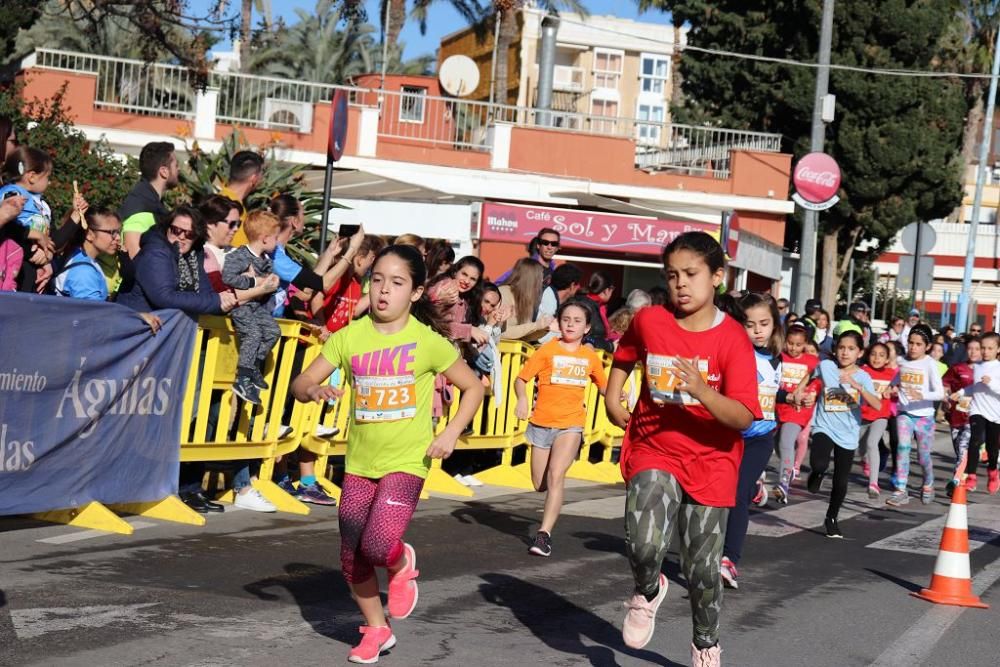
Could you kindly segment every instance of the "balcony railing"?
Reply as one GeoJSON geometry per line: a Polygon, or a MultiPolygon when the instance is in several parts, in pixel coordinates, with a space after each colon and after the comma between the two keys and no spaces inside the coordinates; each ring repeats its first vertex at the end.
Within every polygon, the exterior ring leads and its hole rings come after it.
{"type": "MultiPolygon", "coordinates": [[[[334,89],[348,90],[351,105],[380,109],[378,137],[428,144],[458,150],[489,151],[487,128],[494,123],[623,138],[636,141],[636,166],[646,169],[679,171],[722,178],[729,177],[729,151],[736,149],[769,152],[780,152],[781,135],[706,127],[697,127],[629,118],[604,116],[566,111],[543,111],[531,108],[403,92],[307,82],[211,70],[206,84],[219,93],[215,114],[217,121],[231,124],[307,133],[312,131],[313,104],[328,103],[334,89]]],[[[23,68],[32,67],[96,75],[95,107],[151,116],[193,120],[198,92],[193,75],[185,68],[164,64],[44,49],[39,49],[22,64],[23,68]]]]}

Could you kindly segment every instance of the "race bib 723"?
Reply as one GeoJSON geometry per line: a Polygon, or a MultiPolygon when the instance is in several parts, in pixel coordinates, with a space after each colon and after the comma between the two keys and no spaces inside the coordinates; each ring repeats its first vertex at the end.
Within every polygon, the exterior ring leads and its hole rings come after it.
{"type": "Polygon", "coordinates": [[[402,376],[355,376],[355,421],[360,422],[386,422],[413,418],[416,414],[416,402],[415,379],[412,374],[402,376]]]}

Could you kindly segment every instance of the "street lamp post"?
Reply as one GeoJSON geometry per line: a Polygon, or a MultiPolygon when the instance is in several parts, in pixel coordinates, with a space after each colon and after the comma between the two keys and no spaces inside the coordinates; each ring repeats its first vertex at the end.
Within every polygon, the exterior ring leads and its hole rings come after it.
{"type": "MultiPolygon", "coordinates": [[[[811,135],[811,152],[822,152],[825,138],[825,123],[823,119],[823,107],[828,91],[833,22],[834,0],[824,0],[823,5],[819,51],[811,135]]],[[[794,306],[798,309],[804,309],[806,301],[814,296],[818,215],[818,211],[806,210],[801,234],[799,267],[796,298],[794,306]]]]}
{"type": "Polygon", "coordinates": [[[1000,31],[997,31],[993,62],[982,141],[980,149],[975,192],[971,222],[969,230],[962,285],[958,298],[956,317],[956,333],[967,331],[969,319],[969,303],[971,294],[977,234],[987,167],[993,124],[998,78],[1000,74],[1000,31]]]}

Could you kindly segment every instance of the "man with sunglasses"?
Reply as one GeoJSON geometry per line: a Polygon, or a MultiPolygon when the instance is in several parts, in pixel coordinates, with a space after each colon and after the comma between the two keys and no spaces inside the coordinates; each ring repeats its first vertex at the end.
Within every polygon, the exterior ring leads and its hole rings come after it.
{"type": "Polygon", "coordinates": [[[165,192],[177,186],[179,182],[179,166],[174,150],[174,145],[169,142],[151,142],[142,148],[139,158],[139,166],[141,178],[127,195],[118,212],[118,216],[122,221],[123,247],[133,259],[139,253],[141,236],[169,214],[162,201],[165,192]]]}
{"type": "MultiPolygon", "coordinates": [[[[552,272],[557,267],[554,258],[560,248],[561,237],[558,231],[551,228],[543,228],[538,233],[529,243],[527,247],[530,258],[540,263],[543,268],[543,282],[546,287],[550,284],[552,272]]],[[[503,284],[511,277],[513,267],[496,280],[496,284],[503,284]]]]}

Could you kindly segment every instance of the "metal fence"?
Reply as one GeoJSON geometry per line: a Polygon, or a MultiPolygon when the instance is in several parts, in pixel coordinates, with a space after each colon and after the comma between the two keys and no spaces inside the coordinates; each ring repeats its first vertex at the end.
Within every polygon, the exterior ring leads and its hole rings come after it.
{"type": "Polygon", "coordinates": [[[34,54],[34,67],[72,72],[92,73],[96,75],[95,107],[145,115],[190,119],[195,115],[195,90],[192,85],[190,72],[185,68],[176,66],[88,54],[39,49],[34,54]]]}
{"type": "MultiPolygon", "coordinates": [[[[509,123],[518,126],[630,139],[636,143],[635,165],[648,170],[669,170],[729,178],[729,152],[735,149],[780,152],[781,135],[707,127],[698,127],[646,120],[524,107],[428,95],[426,88],[408,87],[395,91],[366,89],[212,70],[208,73],[207,86],[219,92],[215,115],[219,122],[287,131],[312,132],[314,104],[328,102],[336,88],[348,90],[351,105],[380,109],[378,135],[387,139],[402,140],[458,150],[489,151],[488,127],[495,122],[509,123]]],[[[24,65],[64,71],[94,73],[97,78],[95,106],[144,115],[194,119],[197,95],[195,81],[188,69],[172,65],[39,48],[24,65]]]]}

